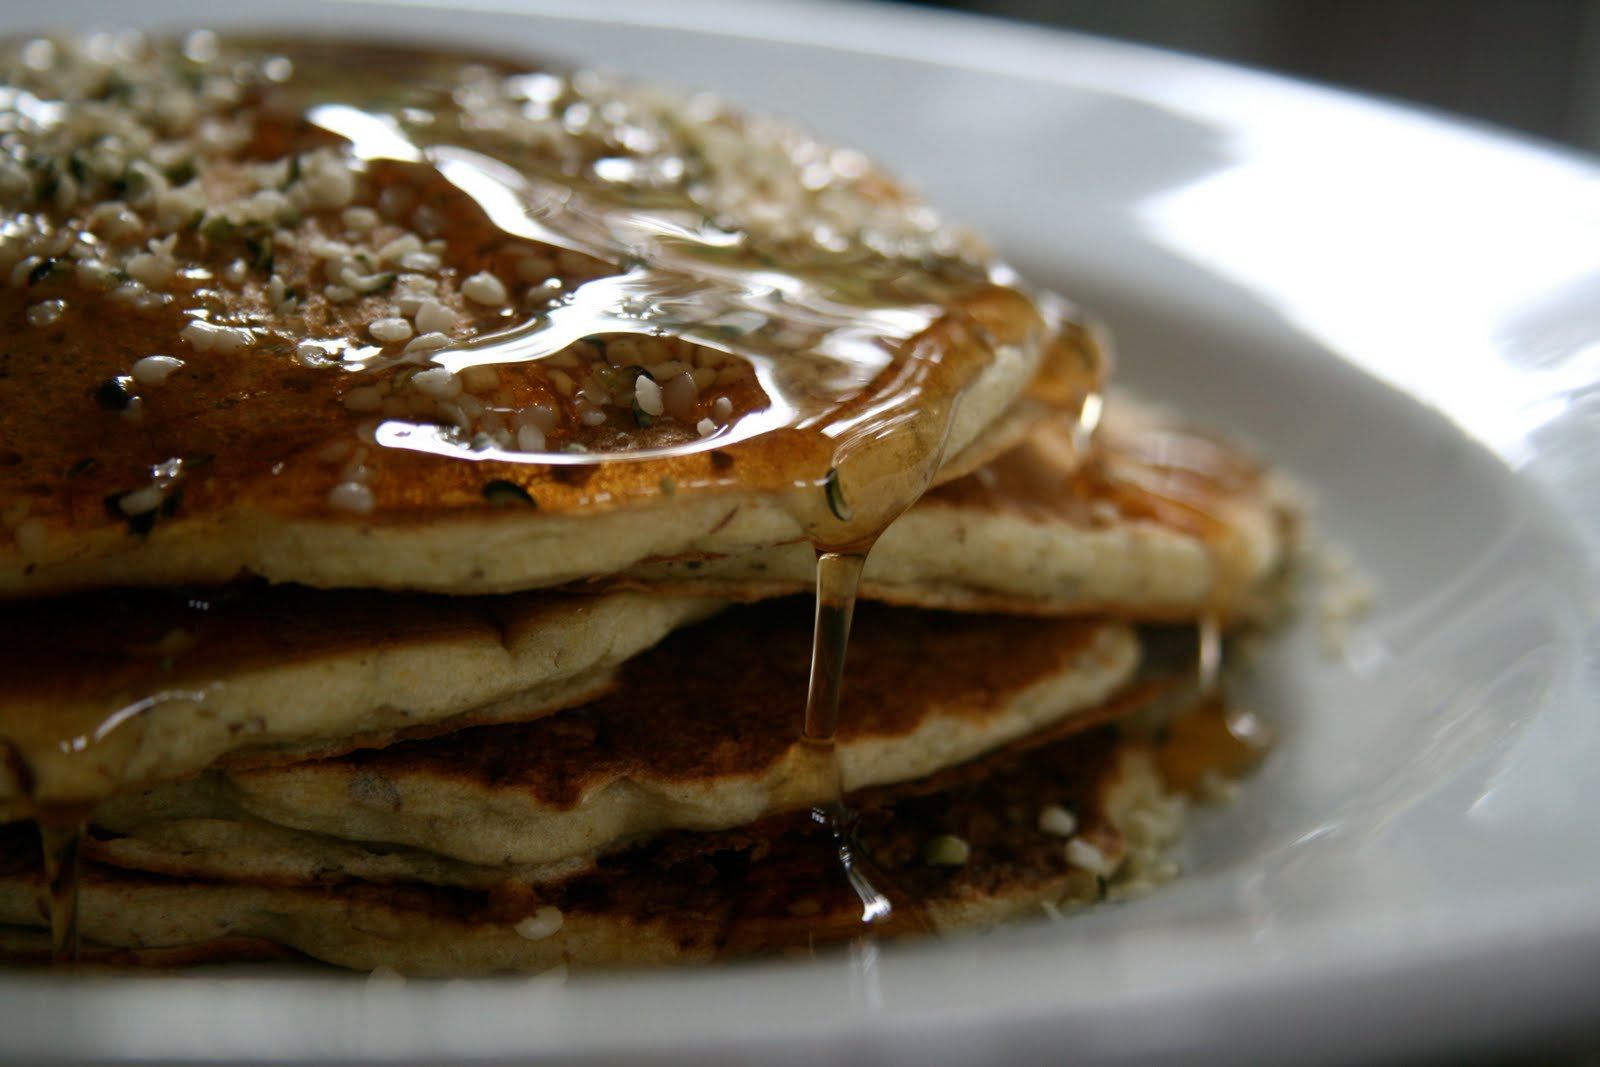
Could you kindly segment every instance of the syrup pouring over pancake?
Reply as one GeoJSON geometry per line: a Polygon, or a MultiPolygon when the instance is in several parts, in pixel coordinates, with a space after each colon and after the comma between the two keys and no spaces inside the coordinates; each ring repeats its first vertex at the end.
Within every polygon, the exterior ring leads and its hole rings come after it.
{"type": "MultiPolygon", "coordinates": [[[[893,910],[852,841],[833,744],[857,584],[876,539],[932,486],[950,458],[972,454],[1017,405],[1050,353],[1045,387],[1081,456],[1098,421],[1105,361],[1057,300],[1028,292],[1010,271],[861,158],[703,97],[679,98],[597,77],[389,47],[287,41],[223,43],[202,32],[170,45],[107,33],[72,42],[18,42],[8,63],[0,190],[6,203],[4,321],[40,355],[7,361],[0,488],[9,538],[0,540],[0,587],[21,611],[31,597],[127,585],[220,584],[247,575],[314,586],[504,593],[588,580],[659,560],[729,558],[791,541],[809,545],[816,562],[812,668],[797,735],[811,752],[817,808],[869,922],[893,910]],[[404,87],[379,72],[408,70],[404,87]]],[[[84,815],[120,785],[156,714],[208,714],[206,690],[167,690],[4,735],[12,771],[46,836],[58,953],[73,953],[72,875],[84,815]]],[[[1106,493],[1211,543],[1205,499],[1181,473],[1153,486],[1100,478],[1106,493]]]]}

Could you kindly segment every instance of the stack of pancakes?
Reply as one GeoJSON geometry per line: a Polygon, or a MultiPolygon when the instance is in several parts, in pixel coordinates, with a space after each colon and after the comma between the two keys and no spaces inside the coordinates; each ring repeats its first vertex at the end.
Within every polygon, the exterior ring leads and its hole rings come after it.
{"type": "Polygon", "coordinates": [[[1106,391],[1107,360],[1094,334],[860,156],[711,100],[495,59],[316,41],[226,42],[201,31],[167,43],[116,33],[8,47],[0,125],[0,312],[13,341],[0,367],[0,952],[164,964],[301,954],[348,967],[456,974],[577,964],[661,962],[803,947],[862,935],[967,928],[1161,878],[1183,788],[1241,758],[1213,698],[1223,637],[1268,621],[1281,601],[1295,518],[1278,480],[1238,450],[1106,391]],[[865,557],[833,730],[828,682],[849,622],[853,566],[865,557]],[[811,594],[820,561],[835,575],[820,606],[811,594]]]}

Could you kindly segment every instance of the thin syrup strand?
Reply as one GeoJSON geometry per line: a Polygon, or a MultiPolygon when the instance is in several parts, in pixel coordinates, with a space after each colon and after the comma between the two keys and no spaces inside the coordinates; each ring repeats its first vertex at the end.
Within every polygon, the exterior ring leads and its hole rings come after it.
{"type": "Polygon", "coordinates": [[[1216,696],[1220,687],[1222,658],[1222,627],[1217,613],[1208,611],[1199,618],[1197,626],[1198,645],[1197,668],[1197,682],[1199,698],[1203,702],[1216,696]]]}
{"type": "Polygon", "coordinates": [[[81,952],[79,932],[79,899],[80,891],[79,864],[85,823],[81,818],[69,820],[44,819],[39,822],[50,917],[52,944],[52,962],[58,967],[78,965],[81,952]]]}
{"type": "Polygon", "coordinates": [[[1095,446],[1096,439],[1104,413],[1104,395],[1096,389],[1085,396],[1081,405],[1078,417],[1073,426],[1072,438],[1075,454],[1081,462],[1088,458],[1095,446]]]}
{"type": "Polygon", "coordinates": [[[854,814],[842,801],[842,779],[835,748],[844,665],[858,586],[866,555],[818,551],[816,605],[813,638],[813,650],[802,741],[818,761],[815,770],[828,801],[812,808],[812,818],[832,833],[840,866],[862,906],[861,922],[868,924],[885,920],[894,911],[890,899],[872,883],[853,838],[854,814]]]}
{"type": "Polygon", "coordinates": [[[844,664],[859,581],[866,558],[865,554],[849,554],[823,551],[818,553],[815,619],[810,676],[802,737],[813,746],[832,747],[837,729],[844,664]]]}

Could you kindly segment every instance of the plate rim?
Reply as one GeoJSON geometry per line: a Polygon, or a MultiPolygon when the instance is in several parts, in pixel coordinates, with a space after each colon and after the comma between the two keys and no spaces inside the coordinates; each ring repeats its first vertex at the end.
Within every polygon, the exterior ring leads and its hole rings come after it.
{"type": "MultiPolygon", "coordinates": [[[[1423,118],[1438,127],[1469,132],[1491,150],[1527,154],[1592,171],[1600,182],[1600,162],[1579,150],[1482,124],[1276,74],[1119,41],[960,13],[826,0],[778,0],[757,6],[726,0],[695,0],[673,5],[671,18],[645,0],[580,3],[570,0],[476,0],[458,7],[476,13],[657,26],[722,37],[762,38],[826,51],[843,47],[864,55],[891,55],[1094,92],[1089,74],[1119,68],[1134,81],[1150,69],[1181,70],[1268,86],[1275,92],[1309,93],[1336,106],[1362,109],[1376,121],[1423,118]],[[835,39],[850,32],[887,25],[915,30],[869,48],[835,39]],[[1100,64],[1090,72],[1080,65],[1070,79],[1055,67],[1065,59],[1081,61],[1087,56],[1100,64]],[[998,53],[1010,49],[1014,57],[1001,64],[998,53]]],[[[1412,963],[1413,973],[1481,969],[1487,961],[1511,962],[1520,973],[1540,957],[1562,961],[1561,978],[1595,978],[1600,969],[1600,897],[1580,897],[1578,886],[1548,890],[1541,908],[1503,926],[1471,932],[1475,935],[1412,963]]],[[[929,1038],[929,1033],[906,1034],[907,1027],[933,1025],[933,1038],[961,1027],[961,1017],[935,1018],[940,1005],[886,1006],[848,1029],[805,1046],[807,1058],[823,1048],[859,1047],[929,1038]]],[[[0,1019],[15,1024],[28,1017],[24,1005],[41,989],[58,1001],[104,998],[105,989],[0,977],[0,1019]]],[[[1220,1007],[1257,982],[1236,974],[1199,998],[1182,989],[1171,991],[1168,1010],[1220,1007]]],[[[984,1026],[1041,1027],[1054,1034],[1063,1019],[1044,1001],[1023,1005],[1009,1018],[989,1014],[984,1026]]],[[[328,6],[342,13],[439,10],[446,0],[340,0],[328,6]]],[[[605,1055],[604,1046],[491,1049],[491,1054],[521,1053],[564,1059],[572,1053],[605,1055]]],[[[658,1050],[717,1053],[689,1034],[655,1034],[658,1050]]],[[[1301,985],[1358,980],[1358,974],[1296,975],[1301,985]]],[[[1586,509],[1580,517],[1591,532],[1600,527],[1600,514],[1586,509]]],[[[1383,980],[1398,988],[1405,970],[1388,969],[1383,980]]],[[[358,1049],[339,1047],[326,1050],[353,1059],[365,1059],[358,1049]]],[[[1553,1025],[1578,1022],[1558,1010],[1548,1019],[1553,1025]]],[[[653,976],[625,976],[644,985],[672,980],[653,976]]],[[[623,1046],[610,1050],[625,1055],[645,1052],[641,1047],[623,1046]]],[[[341,996],[359,998],[363,992],[341,984],[341,996]]],[[[1281,1041],[1285,1035],[1270,1030],[1257,1040],[1281,1041]]],[[[1295,1060],[1294,1049],[1286,1044],[1273,1049],[1295,1060]]],[[[1109,1045],[1105,1062],[1122,1059],[1109,1045]]],[[[283,980],[261,979],[264,989],[283,980]]]]}

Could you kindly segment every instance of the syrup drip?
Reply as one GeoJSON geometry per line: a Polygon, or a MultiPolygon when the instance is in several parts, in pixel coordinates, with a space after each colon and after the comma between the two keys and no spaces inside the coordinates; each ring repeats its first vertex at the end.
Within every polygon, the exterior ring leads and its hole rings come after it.
{"type": "Polygon", "coordinates": [[[1214,609],[1203,614],[1197,622],[1196,699],[1194,706],[1172,719],[1157,753],[1158,766],[1169,788],[1182,793],[1202,793],[1210,780],[1233,780],[1252,770],[1265,756],[1274,741],[1272,729],[1258,715],[1236,703],[1222,677],[1224,635],[1220,617],[1214,609]]]}
{"type": "MultiPolygon", "coordinates": [[[[1202,436],[1178,430],[1142,431],[1120,435],[1098,454],[1079,453],[1089,459],[1074,487],[1082,498],[1112,500],[1125,514],[1150,517],[1200,538],[1211,560],[1213,579],[1207,602],[1196,622],[1195,703],[1170,722],[1157,752],[1158,765],[1169,787],[1183,793],[1199,793],[1212,779],[1235,779],[1255,768],[1273,744],[1273,731],[1259,716],[1235,702],[1223,677],[1226,613],[1245,571],[1223,503],[1230,494],[1241,492],[1258,480],[1261,473],[1202,436]]],[[[1099,426],[1101,408],[1096,394],[1085,403],[1077,431],[1099,426]]]]}
{"type": "Polygon", "coordinates": [[[1194,707],[1174,717],[1168,726],[1156,754],[1159,769],[1168,787],[1176,792],[1192,794],[1203,791],[1208,781],[1214,779],[1231,780],[1245,775],[1265,757],[1273,742],[1272,731],[1259,716],[1233,703],[1225,691],[1220,690],[1204,698],[1194,707]]]}
{"type": "Polygon", "coordinates": [[[58,967],[76,966],[80,957],[79,916],[80,879],[79,874],[81,846],[88,818],[87,812],[65,813],[53,812],[38,819],[50,920],[53,963],[58,967]]]}
{"type": "Polygon", "coordinates": [[[1074,452],[1081,460],[1092,455],[1104,412],[1104,394],[1098,390],[1091,390],[1085,396],[1080,406],[1079,413],[1073,428],[1072,441],[1074,452]]]}
{"type": "Polygon", "coordinates": [[[811,819],[827,828],[834,838],[837,858],[841,869],[850,887],[861,903],[861,923],[866,926],[885,923],[898,912],[888,893],[879,885],[886,885],[886,881],[862,850],[855,833],[856,815],[848,806],[841,802],[813,807],[811,819]]]}
{"type": "MultiPolygon", "coordinates": [[[[831,755],[838,724],[838,708],[847,648],[859,581],[866,561],[866,554],[820,552],[818,556],[813,651],[802,738],[809,745],[826,749],[831,755]]],[[[836,773],[832,792],[838,794],[836,773]]]]}
{"type": "MultiPolygon", "coordinates": [[[[95,804],[107,790],[107,782],[116,781],[137,752],[142,736],[140,729],[152,710],[173,702],[200,704],[205,693],[166,690],[115,708],[91,730],[57,740],[53,748],[44,750],[51,759],[24,765],[36,814],[34,820],[40,835],[47,908],[50,921],[53,964],[58,967],[75,967],[81,956],[79,912],[81,847],[95,804]],[[42,784],[57,792],[47,796],[42,784]]],[[[15,745],[6,745],[15,754],[15,745]]]]}
{"type": "Polygon", "coordinates": [[[811,817],[832,834],[841,871],[861,903],[861,922],[866,926],[887,921],[896,910],[889,894],[879,886],[885,882],[861,850],[854,831],[856,817],[842,798],[842,779],[835,742],[848,641],[859,582],[866,560],[866,552],[846,553],[818,552],[812,660],[800,745],[811,758],[811,773],[816,776],[821,793],[831,799],[812,808],[811,817]]]}
{"type": "Polygon", "coordinates": [[[1208,611],[1200,617],[1197,626],[1197,690],[1202,700],[1214,696],[1220,689],[1223,652],[1223,638],[1220,618],[1215,611],[1208,611]]]}

